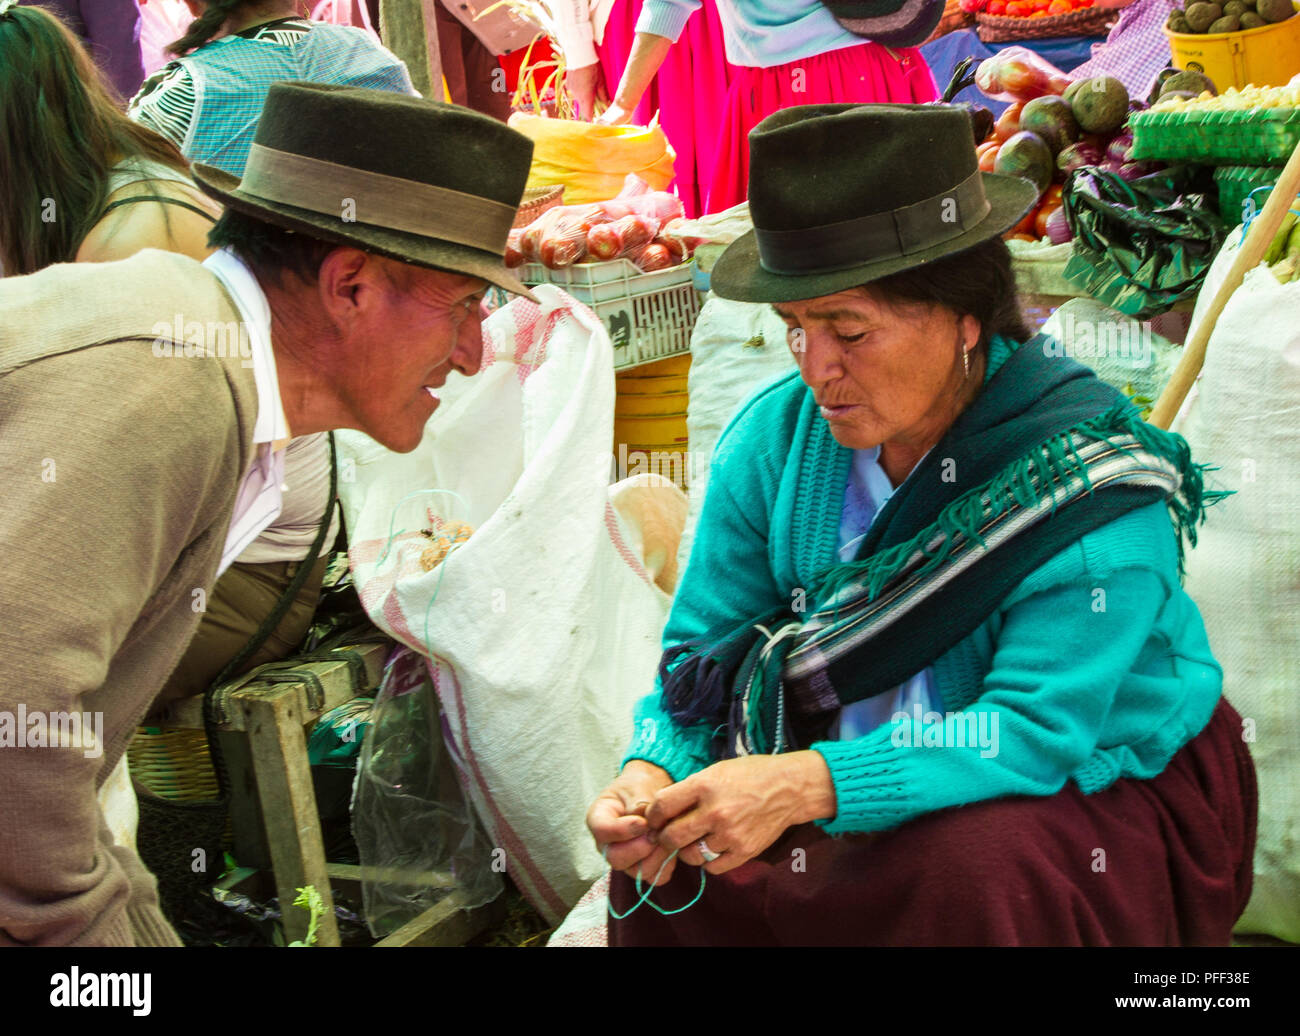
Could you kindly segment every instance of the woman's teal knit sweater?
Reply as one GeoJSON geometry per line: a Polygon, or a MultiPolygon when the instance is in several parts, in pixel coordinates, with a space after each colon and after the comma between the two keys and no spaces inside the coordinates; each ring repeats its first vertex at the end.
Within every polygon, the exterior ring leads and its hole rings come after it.
{"type": "MultiPolygon", "coordinates": [[[[1163,503],[1139,508],[1083,537],[1027,577],[974,632],[932,663],[935,687],[945,711],[985,713],[985,731],[997,730],[996,748],[925,746],[935,719],[898,718],[855,740],[814,743],[829,767],[837,798],[837,815],[818,822],[831,834],[886,830],[934,810],[1010,795],[1054,795],[1072,778],[1087,795],[1102,790],[1121,777],[1151,778],[1159,774],[1178,750],[1206,726],[1221,693],[1222,671],[1212,655],[1199,611],[1180,586],[1175,530],[1163,503]]],[[[730,424],[719,442],[692,551],[664,632],[665,648],[795,602],[836,559],[838,525],[853,451],[837,444],[797,371],[755,394],[730,424]]],[[[676,781],[712,764],[707,727],[681,728],[661,709],[659,687],[637,705],[634,741],[627,756],[658,764],[676,781]]],[[[996,339],[990,349],[988,380],[1017,345],[996,339]]]]}

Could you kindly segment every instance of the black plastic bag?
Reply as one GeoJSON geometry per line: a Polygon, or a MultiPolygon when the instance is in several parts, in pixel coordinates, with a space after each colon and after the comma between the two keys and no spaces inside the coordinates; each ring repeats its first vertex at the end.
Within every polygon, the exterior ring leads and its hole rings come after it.
{"type": "Polygon", "coordinates": [[[1066,183],[1062,201],[1074,246],[1063,276],[1087,294],[1138,320],[1168,310],[1178,301],[1195,295],[1227,232],[1215,210],[1212,178],[1206,191],[1205,171],[1180,165],[1127,182],[1114,172],[1095,167],[1075,169],[1066,183]]]}

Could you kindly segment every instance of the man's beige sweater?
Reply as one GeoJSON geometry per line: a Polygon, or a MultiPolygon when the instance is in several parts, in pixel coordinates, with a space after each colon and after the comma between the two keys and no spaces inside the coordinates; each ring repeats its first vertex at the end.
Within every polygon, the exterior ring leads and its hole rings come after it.
{"type": "Polygon", "coordinates": [[[113,846],[97,802],[97,792],[194,634],[213,583],[239,483],[250,461],[257,400],[253,371],[239,358],[159,356],[200,325],[238,326],[239,312],[216,278],[189,257],[150,250],[114,264],[58,264],[32,276],[0,279],[0,717],[58,713],[103,713],[102,755],[81,747],[0,747],[0,945],[177,945],[176,936],[158,910],[155,881],[132,851],[113,846]]]}

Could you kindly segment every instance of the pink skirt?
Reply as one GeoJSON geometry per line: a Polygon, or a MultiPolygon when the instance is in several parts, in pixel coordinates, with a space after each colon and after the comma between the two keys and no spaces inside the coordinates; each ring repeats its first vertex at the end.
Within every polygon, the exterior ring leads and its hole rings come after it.
{"type": "MultiPolygon", "coordinates": [[[[661,126],[676,154],[674,186],[690,219],[703,214],[708,189],[715,172],[717,142],[723,125],[724,105],[735,68],[726,62],[721,25],[713,2],[708,2],[691,16],[677,44],[672,47],[632,117],[632,123],[645,126],[658,110],[661,126]]],[[[602,43],[597,49],[608,96],[614,98],[635,38],[635,26],[643,0],[616,0],[611,12],[602,43]]]]}
{"type": "Polygon", "coordinates": [[[748,134],[760,121],[779,110],[800,105],[840,103],[927,103],[939,97],[930,69],[917,48],[891,50],[870,41],[858,46],[843,48],[771,68],[739,67],[735,70],[722,119],[723,127],[716,145],[716,161],[706,200],[706,212],[720,211],[747,199],[749,172],[748,134]]]}

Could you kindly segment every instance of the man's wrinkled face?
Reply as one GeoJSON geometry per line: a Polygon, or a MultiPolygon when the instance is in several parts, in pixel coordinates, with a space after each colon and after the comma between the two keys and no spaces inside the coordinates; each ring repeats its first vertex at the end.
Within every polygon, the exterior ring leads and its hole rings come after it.
{"type": "Polygon", "coordinates": [[[427,269],[384,259],[387,285],[378,287],[379,297],[363,322],[353,329],[348,351],[350,369],[341,372],[341,390],[345,402],[356,417],[356,427],[396,452],[410,452],[420,443],[425,425],[439,404],[436,393],[454,369],[467,377],[478,372],[482,354],[482,302],[487,282],[470,276],[427,269]]]}

